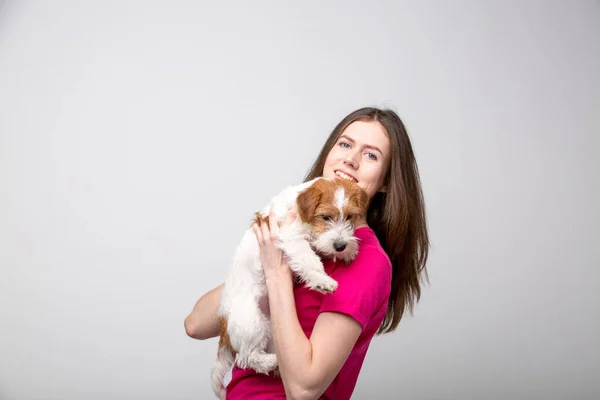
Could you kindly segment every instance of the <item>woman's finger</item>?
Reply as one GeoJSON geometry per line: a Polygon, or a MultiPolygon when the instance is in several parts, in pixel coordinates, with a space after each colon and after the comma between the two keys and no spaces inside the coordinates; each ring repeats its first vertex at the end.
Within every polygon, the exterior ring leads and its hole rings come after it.
{"type": "Polygon", "coordinates": [[[269,224],[264,220],[262,220],[260,225],[259,228],[260,229],[263,241],[263,243],[270,240],[270,235],[269,224]]]}
{"type": "Polygon", "coordinates": [[[295,203],[292,203],[291,208],[290,206],[291,211],[295,213],[297,216],[298,211],[298,207],[297,203],[293,202],[295,203]]]}
{"type": "Polygon", "coordinates": [[[296,209],[293,206],[288,212],[286,216],[285,223],[287,225],[291,224],[296,219],[297,215],[296,209]]]}
{"type": "Polygon", "coordinates": [[[277,218],[275,213],[272,209],[269,214],[269,226],[270,234],[273,239],[277,238],[279,233],[279,227],[277,218]]]}
{"type": "Polygon", "coordinates": [[[261,231],[256,222],[252,226],[252,228],[259,244],[262,244],[263,242],[263,236],[261,231]]]}

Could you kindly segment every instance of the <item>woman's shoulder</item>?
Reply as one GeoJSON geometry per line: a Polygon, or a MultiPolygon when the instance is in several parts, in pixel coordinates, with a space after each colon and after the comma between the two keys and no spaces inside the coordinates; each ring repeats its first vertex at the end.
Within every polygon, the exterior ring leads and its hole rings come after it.
{"type": "Polygon", "coordinates": [[[351,279],[355,279],[359,280],[364,284],[374,280],[385,284],[391,282],[392,274],[392,266],[389,257],[382,247],[375,233],[372,228],[366,226],[356,229],[355,235],[359,241],[358,252],[354,260],[346,265],[339,260],[335,262],[332,269],[328,271],[337,277],[344,280],[351,279]]]}
{"type": "Polygon", "coordinates": [[[368,227],[363,227],[356,230],[355,234],[359,241],[359,248],[356,258],[347,264],[340,260],[325,264],[325,271],[338,282],[338,288],[332,293],[322,297],[321,311],[332,311],[341,312],[353,316],[361,325],[365,329],[370,321],[380,322],[384,315],[391,289],[392,273],[392,268],[390,260],[380,244],[374,231],[368,227]]]}
{"type": "Polygon", "coordinates": [[[391,260],[381,245],[379,240],[374,230],[371,227],[366,226],[355,229],[355,235],[359,241],[359,247],[357,256],[352,264],[361,265],[366,262],[372,267],[374,263],[384,268],[391,268],[391,260]]]}

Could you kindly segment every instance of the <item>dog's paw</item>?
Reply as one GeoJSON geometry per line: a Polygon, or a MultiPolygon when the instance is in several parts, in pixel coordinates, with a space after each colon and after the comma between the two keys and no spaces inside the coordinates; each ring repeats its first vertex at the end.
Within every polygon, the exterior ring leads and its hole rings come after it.
{"type": "Polygon", "coordinates": [[[326,275],[325,275],[321,281],[314,284],[310,286],[312,289],[317,291],[323,294],[329,294],[335,292],[338,286],[338,282],[326,275]]]}
{"type": "Polygon", "coordinates": [[[258,373],[264,374],[268,374],[273,371],[278,367],[278,362],[276,354],[272,353],[265,353],[257,357],[253,364],[252,368],[258,373]]]}
{"type": "Polygon", "coordinates": [[[278,362],[276,354],[272,353],[273,354],[267,354],[267,360],[265,363],[265,368],[267,369],[267,373],[268,373],[277,369],[278,369],[278,362]]]}

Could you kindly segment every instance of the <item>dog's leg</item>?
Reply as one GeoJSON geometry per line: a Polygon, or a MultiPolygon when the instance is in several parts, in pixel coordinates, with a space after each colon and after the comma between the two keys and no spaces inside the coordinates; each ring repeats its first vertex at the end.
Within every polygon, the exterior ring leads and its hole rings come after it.
{"type": "Polygon", "coordinates": [[[305,238],[300,229],[299,221],[296,221],[286,228],[282,228],[279,235],[278,246],[287,256],[290,269],[298,275],[301,280],[311,289],[324,293],[332,293],[337,289],[338,283],[332,278],[325,273],[323,265],[320,259],[310,246],[309,242],[305,238]]]}
{"type": "Polygon", "coordinates": [[[254,232],[249,228],[245,233],[234,257],[231,269],[223,295],[222,311],[227,317],[227,332],[232,347],[236,353],[236,364],[241,368],[251,368],[260,373],[267,373],[277,367],[276,355],[267,353],[266,349],[270,338],[270,325],[267,317],[261,309],[260,299],[267,295],[264,279],[264,274],[259,257],[259,247],[254,232]]]}
{"type": "Polygon", "coordinates": [[[263,351],[258,351],[250,354],[247,360],[248,366],[258,373],[268,374],[272,371],[276,370],[277,366],[278,366],[276,354],[272,353],[267,353],[263,351]]]}
{"type": "Polygon", "coordinates": [[[251,368],[257,372],[267,374],[277,367],[277,358],[275,354],[265,352],[270,336],[270,327],[269,322],[260,309],[258,302],[255,297],[250,298],[247,296],[238,296],[234,301],[228,321],[228,330],[231,343],[233,348],[237,350],[236,363],[241,368],[251,368]]]}
{"type": "Polygon", "coordinates": [[[217,357],[211,372],[211,383],[213,391],[218,398],[222,400],[225,400],[226,396],[226,388],[224,384],[224,377],[234,364],[234,355],[231,348],[227,346],[219,346],[217,357]]]}

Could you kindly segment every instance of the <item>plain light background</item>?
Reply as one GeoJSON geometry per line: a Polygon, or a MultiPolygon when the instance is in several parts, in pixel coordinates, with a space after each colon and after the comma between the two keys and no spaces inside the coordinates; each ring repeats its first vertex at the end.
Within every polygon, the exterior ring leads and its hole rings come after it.
{"type": "Polygon", "coordinates": [[[136,1],[4,1],[0,13],[0,399],[210,399],[209,372],[216,350],[216,340],[201,342],[186,337],[183,322],[199,296],[223,280],[229,259],[252,213],[284,185],[301,181],[330,131],[345,114],[365,104],[392,108],[402,116],[413,140],[426,198],[432,247],[428,266],[430,278],[413,316],[406,316],[396,332],[374,339],[355,392],[355,399],[596,399],[600,397],[600,248],[598,241],[600,190],[600,3],[596,1],[414,1],[250,2],[136,1]]]}

